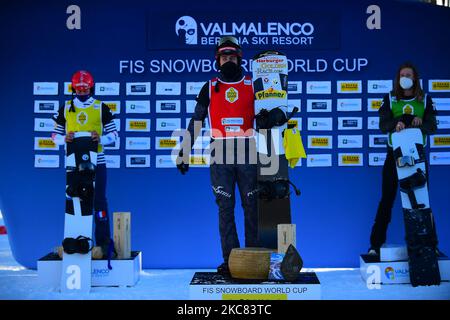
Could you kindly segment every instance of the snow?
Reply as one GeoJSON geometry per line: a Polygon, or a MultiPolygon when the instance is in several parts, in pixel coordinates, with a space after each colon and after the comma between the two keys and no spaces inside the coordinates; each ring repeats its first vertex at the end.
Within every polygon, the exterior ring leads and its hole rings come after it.
{"type": "MultiPolygon", "coordinates": [[[[195,272],[201,272],[214,271],[209,269],[196,270],[186,269],[150,269],[142,270],[139,282],[133,287],[93,287],[90,294],[61,294],[57,288],[51,288],[40,283],[36,270],[29,270],[19,265],[14,259],[10,249],[7,235],[0,235],[0,300],[7,300],[137,300],[189,300],[189,284],[195,272]]],[[[410,284],[394,285],[382,285],[380,289],[368,289],[361,277],[359,269],[349,268],[306,268],[301,271],[316,273],[321,283],[322,299],[329,300],[400,300],[404,299],[413,300],[450,300],[450,282],[443,282],[440,286],[420,287],[413,288],[410,284]]]]}

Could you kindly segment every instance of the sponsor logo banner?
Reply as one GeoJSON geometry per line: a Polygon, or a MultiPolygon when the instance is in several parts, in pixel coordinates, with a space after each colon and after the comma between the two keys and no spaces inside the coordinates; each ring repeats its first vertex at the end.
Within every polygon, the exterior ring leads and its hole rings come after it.
{"type": "Polygon", "coordinates": [[[105,83],[95,83],[95,95],[105,96],[118,95],[119,95],[120,91],[120,83],[116,82],[112,82],[108,83],[104,82],[105,83]]]}
{"type": "Polygon", "coordinates": [[[126,167],[135,168],[150,167],[150,155],[126,155],[126,167]]]}
{"type": "Polygon", "coordinates": [[[59,168],[60,164],[59,163],[60,158],[59,155],[47,155],[35,154],[35,158],[34,165],[35,168],[59,168]]]}
{"type": "Polygon", "coordinates": [[[307,81],[306,85],[307,93],[308,94],[331,94],[331,81],[307,81]]]}
{"type": "Polygon", "coordinates": [[[150,113],[150,101],[146,100],[126,100],[126,113],[150,113]]]}
{"type": "Polygon", "coordinates": [[[393,86],[393,81],[391,80],[368,80],[367,89],[369,94],[370,93],[388,93],[392,90],[393,86]]]}
{"type": "Polygon", "coordinates": [[[338,130],[361,130],[362,128],[362,117],[338,117],[338,130]]]}
{"type": "Polygon", "coordinates": [[[176,156],[168,155],[157,155],[156,158],[155,167],[158,168],[176,168],[176,156]]]}
{"type": "Polygon", "coordinates": [[[450,98],[433,98],[433,100],[435,107],[437,111],[450,111],[450,98]]]}
{"type": "Polygon", "coordinates": [[[430,152],[430,164],[433,165],[450,165],[450,152],[430,152]]]}
{"type": "Polygon", "coordinates": [[[441,80],[435,79],[431,80],[429,80],[428,84],[429,92],[450,92],[450,79],[441,80]]]}
{"type": "Polygon", "coordinates": [[[35,137],[34,140],[34,150],[46,150],[44,151],[51,150],[49,151],[55,150],[59,150],[59,146],[55,144],[53,140],[49,137],[35,137]]]}
{"type": "Polygon", "coordinates": [[[332,131],[333,118],[329,117],[331,118],[308,118],[308,131],[332,131]]]}
{"type": "Polygon", "coordinates": [[[368,122],[367,129],[370,130],[379,130],[379,117],[368,117],[368,122]]]}
{"type": "Polygon", "coordinates": [[[437,128],[440,129],[450,129],[450,116],[436,116],[437,124],[437,128]]]}
{"type": "Polygon", "coordinates": [[[151,146],[151,141],[150,137],[128,137],[126,138],[125,149],[128,150],[150,150],[151,146]]]}
{"type": "Polygon", "coordinates": [[[195,108],[197,103],[196,100],[186,100],[186,113],[193,113],[195,112],[195,108]]]}
{"type": "Polygon", "coordinates": [[[294,107],[297,107],[298,109],[299,110],[296,112],[301,112],[301,100],[299,99],[288,99],[288,106],[287,110],[288,112],[292,112],[294,107]]]}
{"type": "Polygon", "coordinates": [[[179,100],[156,100],[156,112],[159,113],[180,113],[181,107],[180,109],[181,101],[179,100]]]}
{"type": "Polygon", "coordinates": [[[112,168],[117,169],[115,168],[120,168],[120,155],[105,155],[106,167],[108,168],[112,168]]]}
{"type": "Polygon", "coordinates": [[[307,157],[307,167],[331,167],[332,165],[332,155],[330,154],[308,154],[307,157]]]}
{"type": "Polygon", "coordinates": [[[59,101],[55,100],[38,100],[34,101],[34,112],[37,113],[49,113],[53,114],[57,112],[59,108],[59,101]]]}
{"type": "Polygon", "coordinates": [[[52,132],[55,126],[55,123],[53,119],[45,118],[35,118],[34,121],[34,131],[41,132],[52,132]]]}
{"type": "MultiPolygon", "coordinates": [[[[203,131],[205,130],[209,130],[210,126],[210,125],[209,121],[203,121],[202,125],[202,129],[203,131]]],[[[188,128],[191,118],[192,117],[188,117],[187,119],[186,117],[186,128],[188,128]]]]}
{"type": "Polygon", "coordinates": [[[72,86],[71,82],[64,82],[64,95],[72,95],[72,86]]]}
{"type": "Polygon", "coordinates": [[[388,136],[389,135],[384,134],[382,135],[369,135],[369,147],[372,148],[384,148],[387,146],[388,136]]]}
{"type": "Polygon", "coordinates": [[[120,114],[121,108],[121,101],[103,101],[103,103],[107,105],[111,111],[112,114],[120,114]]]}
{"type": "Polygon", "coordinates": [[[371,98],[367,99],[367,109],[369,112],[371,111],[375,112],[379,110],[382,104],[383,100],[382,98],[380,99],[376,99],[371,98]]]}
{"type": "Polygon", "coordinates": [[[179,129],[181,129],[181,119],[177,118],[160,118],[156,119],[156,131],[173,131],[179,129]]]}
{"type": "Polygon", "coordinates": [[[156,95],[181,95],[181,83],[179,82],[156,82],[156,95]]]}
{"type": "Polygon", "coordinates": [[[301,94],[302,92],[302,81],[288,81],[288,94],[301,94]]]}
{"type": "Polygon", "coordinates": [[[172,138],[170,137],[156,137],[155,140],[156,140],[155,144],[155,148],[158,150],[170,150],[175,148],[179,148],[179,137],[172,138]]]}
{"type": "Polygon", "coordinates": [[[317,149],[331,149],[332,147],[332,136],[308,136],[308,148],[317,149]]]}
{"type": "Polygon", "coordinates": [[[151,83],[149,82],[133,82],[131,83],[126,83],[126,95],[150,95],[151,91],[151,83]]]}
{"type": "Polygon", "coordinates": [[[208,136],[198,136],[192,148],[195,150],[206,150],[210,149],[210,144],[211,138],[208,136]]]}
{"type": "Polygon", "coordinates": [[[363,146],[363,136],[361,135],[338,135],[338,148],[362,148],[363,146]]]}
{"type": "Polygon", "coordinates": [[[338,156],[338,165],[341,166],[363,166],[363,154],[361,153],[339,153],[338,156]]]}
{"type": "Polygon", "coordinates": [[[186,95],[197,95],[200,93],[201,89],[205,83],[206,82],[186,82],[186,95]]]}
{"type": "Polygon", "coordinates": [[[58,82],[34,82],[33,85],[33,94],[36,95],[58,95],[58,82]]]}
{"type": "Polygon", "coordinates": [[[430,147],[435,148],[446,148],[450,147],[450,135],[448,134],[446,135],[434,135],[430,136],[430,147]]]}
{"type": "Polygon", "coordinates": [[[106,150],[119,150],[120,148],[120,137],[117,137],[115,142],[113,144],[109,145],[105,145],[104,148],[106,150]]]}
{"type": "Polygon", "coordinates": [[[195,167],[208,167],[210,162],[209,156],[199,155],[191,155],[189,159],[190,163],[190,166],[195,167]]]}
{"type": "Polygon", "coordinates": [[[361,93],[362,91],[362,81],[358,80],[360,81],[337,81],[337,93],[361,93]]]}
{"type": "Polygon", "coordinates": [[[121,128],[121,120],[119,119],[113,119],[113,121],[115,124],[117,131],[120,132],[121,128]]]}
{"type": "Polygon", "coordinates": [[[347,112],[354,111],[361,111],[362,109],[362,100],[360,99],[338,99],[337,102],[337,111],[342,111],[344,112],[349,111],[347,112]]]}
{"type": "Polygon", "coordinates": [[[316,100],[309,100],[308,98],[307,103],[307,112],[331,112],[332,110],[332,100],[330,99],[316,100]]]}
{"type": "Polygon", "coordinates": [[[294,125],[294,128],[296,128],[301,131],[302,129],[302,118],[293,117],[295,118],[291,118],[288,122],[289,125],[294,125]]]}
{"type": "Polygon", "coordinates": [[[126,131],[133,132],[149,132],[150,130],[150,119],[126,119],[126,131]]]}
{"type": "Polygon", "coordinates": [[[386,158],[386,153],[369,153],[369,166],[383,166],[386,158]]]}

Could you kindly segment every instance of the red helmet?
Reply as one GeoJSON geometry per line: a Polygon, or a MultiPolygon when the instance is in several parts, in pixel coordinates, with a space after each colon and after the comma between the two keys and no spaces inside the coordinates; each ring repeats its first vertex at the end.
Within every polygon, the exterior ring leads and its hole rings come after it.
{"type": "Polygon", "coordinates": [[[75,72],[72,77],[72,89],[83,87],[86,88],[93,88],[94,86],[94,81],[93,77],[89,72],[84,70],[80,70],[80,71],[75,72]]]}

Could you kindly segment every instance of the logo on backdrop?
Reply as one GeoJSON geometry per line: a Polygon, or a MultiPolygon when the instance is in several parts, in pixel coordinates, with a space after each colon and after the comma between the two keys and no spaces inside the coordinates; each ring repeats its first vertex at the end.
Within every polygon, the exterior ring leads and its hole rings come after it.
{"type": "Polygon", "coordinates": [[[189,16],[183,16],[178,19],[176,23],[175,30],[181,41],[184,41],[185,44],[190,45],[195,45],[198,43],[197,24],[197,23],[194,18],[193,18],[189,16]]]}
{"type": "Polygon", "coordinates": [[[385,274],[388,279],[393,280],[395,279],[395,275],[394,270],[392,267],[387,267],[385,270],[385,274]]]}
{"type": "Polygon", "coordinates": [[[181,42],[187,45],[195,45],[199,44],[199,39],[201,45],[214,45],[221,36],[230,35],[236,35],[240,36],[240,44],[268,44],[271,37],[271,44],[278,44],[281,39],[275,38],[280,36],[289,37],[286,44],[300,45],[310,45],[314,37],[314,25],[309,22],[300,23],[298,22],[271,22],[265,23],[243,22],[239,23],[235,22],[230,23],[222,22],[207,22],[209,23],[200,22],[200,34],[197,22],[192,16],[182,16],[175,22],[175,31],[181,42]]]}
{"type": "Polygon", "coordinates": [[[249,12],[244,15],[228,14],[224,13],[218,16],[216,12],[205,12],[201,17],[189,12],[172,12],[150,11],[148,17],[147,45],[149,50],[160,50],[212,48],[222,36],[232,35],[237,37],[241,45],[262,48],[269,46],[275,46],[279,48],[293,47],[297,48],[336,49],[340,47],[340,19],[338,13],[330,11],[312,12],[303,12],[301,20],[294,13],[286,13],[273,21],[262,21],[261,17],[265,12],[260,11],[249,12]]]}

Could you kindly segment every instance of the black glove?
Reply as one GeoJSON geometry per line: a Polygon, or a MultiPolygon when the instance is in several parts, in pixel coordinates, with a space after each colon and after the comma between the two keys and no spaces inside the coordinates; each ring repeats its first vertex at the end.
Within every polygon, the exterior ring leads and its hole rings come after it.
{"type": "Polygon", "coordinates": [[[276,126],[280,126],[286,123],[288,120],[283,110],[278,107],[277,107],[269,111],[265,110],[267,109],[262,109],[255,117],[256,121],[256,125],[258,129],[270,129],[276,126]]]}
{"type": "Polygon", "coordinates": [[[404,114],[400,117],[399,121],[402,121],[405,125],[405,127],[411,127],[413,119],[415,118],[415,116],[411,114],[404,114]]]}
{"type": "Polygon", "coordinates": [[[177,168],[183,176],[189,169],[189,162],[187,163],[185,163],[183,157],[183,153],[181,149],[179,153],[179,154],[176,160],[176,164],[177,168]]]}

